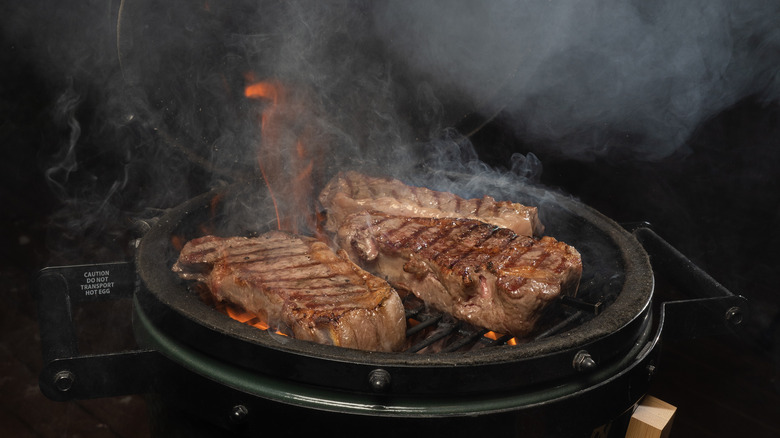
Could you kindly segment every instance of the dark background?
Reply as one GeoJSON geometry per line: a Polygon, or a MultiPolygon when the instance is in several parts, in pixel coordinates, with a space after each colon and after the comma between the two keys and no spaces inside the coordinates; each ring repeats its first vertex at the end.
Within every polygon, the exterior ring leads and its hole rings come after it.
{"type": "MultiPolygon", "coordinates": [[[[513,152],[535,152],[545,167],[540,182],[575,196],[618,222],[649,221],[659,233],[729,289],[748,298],[752,307],[739,335],[665,345],[661,366],[650,393],[678,407],[673,436],[725,437],[730,436],[770,437],[780,435],[780,300],[777,296],[777,271],[780,266],[780,232],[780,106],[751,95],[705,121],[682,148],[672,156],[651,162],[629,160],[617,152],[585,161],[574,161],[547,151],[544,145],[525,141],[499,117],[472,138],[484,162],[501,167],[513,152]]],[[[37,270],[46,266],[124,260],[131,256],[127,243],[134,237],[132,228],[122,215],[108,216],[107,222],[70,236],[59,213],[64,206],[45,179],[47,167],[67,132],[51,111],[66,81],[52,80],[34,59],[24,42],[4,37],[0,42],[0,139],[2,146],[2,258],[3,302],[0,313],[0,432],[5,436],[34,437],[140,437],[149,434],[143,398],[130,396],[104,400],[58,403],[44,398],[37,388],[37,375],[42,367],[35,305],[31,292],[31,279],[37,270]],[[72,246],[51,248],[52,242],[69,242],[72,246]]],[[[86,351],[110,351],[130,344],[127,309],[119,305],[106,315],[93,308],[78,309],[75,316],[86,351]]],[[[89,93],[79,115],[85,134],[101,116],[90,111],[89,93]]],[[[108,166],[118,157],[105,157],[108,166]]],[[[98,169],[105,163],[92,163],[98,169]]]]}

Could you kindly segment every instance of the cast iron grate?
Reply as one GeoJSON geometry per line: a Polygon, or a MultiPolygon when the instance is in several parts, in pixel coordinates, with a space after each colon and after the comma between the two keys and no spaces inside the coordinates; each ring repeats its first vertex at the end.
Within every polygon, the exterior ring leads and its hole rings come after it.
{"type": "Polygon", "coordinates": [[[457,320],[447,314],[429,308],[411,293],[403,298],[406,311],[407,329],[406,333],[407,343],[404,352],[425,354],[445,352],[454,352],[531,342],[564,332],[598,315],[604,305],[601,300],[593,304],[578,298],[565,296],[560,298],[554,305],[557,310],[554,318],[547,318],[531,336],[520,339],[507,335],[476,327],[465,322],[457,320]]]}
{"type": "MultiPolygon", "coordinates": [[[[595,317],[604,306],[602,301],[593,304],[579,298],[564,296],[551,305],[554,310],[551,316],[541,321],[538,328],[528,337],[520,338],[480,328],[454,318],[448,314],[430,308],[420,299],[410,293],[403,297],[407,327],[406,334],[406,342],[403,352],[410,353],[428,354],[467,351],[498,346],[523,344],[540,340],[566,331],[595,317]]],[[[210,295],[200,290],[200,297],[217,310],[240,322],[265,330],[270,329],[259,317],[240,310],[224,302],[216,303],[210,299],[210,295]]],[[[277,334],[288,335],[280,330],[277,334]]],[[[195,284],[196,289],[201,285],[195,284]]]]}

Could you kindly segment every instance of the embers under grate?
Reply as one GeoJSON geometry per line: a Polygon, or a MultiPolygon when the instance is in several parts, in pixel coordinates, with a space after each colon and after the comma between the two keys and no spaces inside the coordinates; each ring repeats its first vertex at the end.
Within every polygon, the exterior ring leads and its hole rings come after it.
{"type": "Polygon", "coordinates": [[[475,327],[463,321],[456,320],[449,315],[429,308],[420,300],[410,293],[403,300],[406,311],[407,327],[406,335],[407,341],[404,351],[408,353],[432,353],[466,351],[495,346],[514,345],[536,341],[563,332],[592,318],[600,312],[603,306],[601,301],[593,304],[577,298],[565,296],[553,305],[557,310],[554,317],[547,318],[531,336],[520,338],[475,327]]]}
{"type": "MultiPolygon", "coordinates": [[[[483,348],[507,345],[510,346],[537,341],[563,332],[587,321],[599,314],[604,306],[602,299],[593,304],[580,298],[564,296],[549,306],[548,316],[542,319],[533,333],[527,337],[519,338],[476,327],[465,322],[458,320],[447,314],[428,307],[425,303],[410,292],[402,298],[407,326],[406,341],[403,351],[407,353],[429,354],[476,350],[483,348]]],[[[260,318],[235,306],[225,302],[216,303],[201,285],[191,285],[197,289],[202,299],[220,312],[242,323],[264,330],[269,330],[268,324],[260,318]]],[[[275,332],[280,335],[290,336],[278,328],[275,332]]]]}

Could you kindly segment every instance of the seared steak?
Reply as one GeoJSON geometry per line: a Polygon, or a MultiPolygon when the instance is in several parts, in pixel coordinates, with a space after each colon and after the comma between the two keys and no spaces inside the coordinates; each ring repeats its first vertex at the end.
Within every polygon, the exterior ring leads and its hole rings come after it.
{"type": "Polygon", "coordinates": [[[411,291],[429,305],[478,326],[502,333],[522,336],[530,332],[542,313],[542,309],[561,294],[575,294],[582,271],[581,255],[572,247],[551,237],[536,238],[519,235],[508,229],[469,219],[441,219],[394,216],[379,212],[364,212],[347,216],[335,239],[352,259],[360,262],[368,271],[385,278],[396,287],[411,291]]]}
{"type": "Polygon", "coordinates": [[[473,219],[507,228],[520,235],[540,235],[543,230],[536,208],[505,201],[500,202],[489,196],[476,199],[464,199],[451,193],[436,191],[421,187],[409,186],[395,179],[371,177],[352,171],[340,173],[331,180],[321,193],[319,201],[327,213],[326,230],[334,234],[348,215],[362,211],[371,210],[399,216],[440,218],[458,218],[473,219]]]}
{"type": "Polygon", "coordinates": [[[235,237],[225,238],[210,236],[194,239],[186,244],[173,268],[182,278],[204,282],[217,301],[225,300],[257,315],[269,325],[296,338],[320,343],[365,350],[392,351],[399,349],[404,342],[406,325],[403,306],[397,293],[387,282],[368,273],[351,262],[343,253],[337,254],[316,239],[276,231],[254,238],[235,237]]]}

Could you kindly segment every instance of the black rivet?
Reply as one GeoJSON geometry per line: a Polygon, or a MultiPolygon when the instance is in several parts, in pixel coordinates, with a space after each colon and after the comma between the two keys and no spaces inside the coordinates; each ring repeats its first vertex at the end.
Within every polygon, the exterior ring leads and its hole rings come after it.
{"type": "Polygon", "coordinates": [[[62,392],[66,392],[70,390],[75,380],[75,375],[71,371],[67,370],[62,370],[55,374],[54,379],[54,384],[57,389],[62,392]]]}
{"type": "Polygon", "coordinates": [[[248,409],[243,405],[237,405],[232,408],[230,415],[230,421],[236,424],[242,423],[248,415],[248,409]]]}
{"type": "Polygon", "coordinates": [[[648,376],[648,380],[651,380],[654,376],[656,372],[656,367],[655,365],[651,363],[646,366],[646,368],[648,376]]]}
{"type": "Polygon", "coordinates": [[[743,318],[742,308],[735,306],[728,309],[726,313],[725,317],[727,321],[734,325],[741,325],[743,318]]]}
{"type": "Polygon", "coordinates": [[[389,372],[383,369],[374,369],[369,373],[368,380],[370,385],[374,391],[381,392],[385,391],[390,387],[391,377],[389,372]]]}

